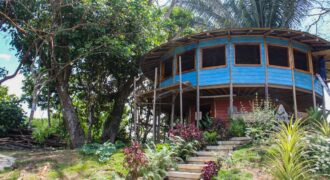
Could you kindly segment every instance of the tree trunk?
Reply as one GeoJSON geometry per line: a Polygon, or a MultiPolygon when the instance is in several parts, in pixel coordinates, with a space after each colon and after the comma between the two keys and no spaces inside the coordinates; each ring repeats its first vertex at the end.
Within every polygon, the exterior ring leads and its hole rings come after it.
{"type": "Polygon", "coordinates": [[[88,107],[88,131],[87,138],[87,142],[90,143],[92,142],[92,128],[94,121],[94,105],[91,105],[91,103],[88,107]]]}
{"type": "Polygon", "coordinates": [[[103,142],[110,140],[110,142],[114,143],[119,129],[122,118],[123,113],[127,96],[121,96],[119,95],[116,99],[114,104],[113,109],[109,116],[107,118],[103,126],[102,139],[103,142]]]}
{"type": "Polygon", "coordinates": [[[47,104],[47,111],[48,125],[49,129],[51,126],[51,121],[50,106],[50,98],[51,96],[50,87],[48,87],[48,91],[47,104]]]}
{"type": "Polygon", "coordinates": [[[72,148],[76,148],[81,146],[83,145],[85,140],[84,133],[79,120],[77,116],[71,99],[68,92],[68,87],[63,82],[61,83],[58,82],[56,86],[56,90],[59,96],[60,103],[62,107],[62,111],[65,124],[70,136],[71,146],[72,148]]]}
{"type": "Polygon", "coordinates": [[[37,102],[38,88],[36,84],[33,89],[32,96],[31,110],[30,113],[28,123],[28,128],[29,130],[32,126],[32,121],[34,117],[34,114],[36,110],[37,106],[37,102]]]}

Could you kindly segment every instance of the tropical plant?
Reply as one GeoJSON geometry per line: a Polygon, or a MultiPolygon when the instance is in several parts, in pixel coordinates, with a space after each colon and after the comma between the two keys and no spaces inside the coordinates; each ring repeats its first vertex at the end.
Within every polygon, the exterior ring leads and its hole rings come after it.
{"type": "Polygon", "coordinates": [[[313,162],[311,166],[311,171],[312,169],[313,174],[319,174],[324,175],[330,177],[330,137],[326,137],[321,134],[314,134],[310,136],[308,136],[308,144],[307,142],[308,148],[306,158],[310,159],[313,162]]]}
{"type": "Polygon", "coordinates": [[[95,143],[89,144],[85,144],[80,150],[81,153],[87,155],[94,155],[98,157],[98,161],[103,163],[108,161],[113,153],[117,150],[115,145],[109,142],[106,142],[102,144],[95,143]]]}
{"type": "Polygon", "coordinates": [[[212,123],[213,125],[214,118],[210,117],[208,113],[206,116],[201,119],[203,120],[198,121],[198,128],[203,131],[208,130],[210,130],[212,127],[212,123]]]}
{"type": "Polygon", "coordinates": [[[307,0],[226,0],[222,1],[216,0],[182,0],[178,4],[194,12],[197,16],[202,18],[206,20],[211,28],[218,27],[287,27],[293,27],[300,24],[301,19],[307,14],[307,10],[311,2],[307,0]]]}
{"type": "Polygon", "coordinates": [[[212,132],[207,131],[203,133],[204,142],[205,141],[207,142],[205,143],[212,145],[216,145],[217,143],[218,135],[216,131],[210,131],[212,132]]]}
{"type": "Polygon", "coordinates": [[[304,129],[302,125],[302,121],[298,119],[294,122],[293,118],[291,118],[290,122],[287,124],[283,122],[280,124],[279,129],[274,135],[274,141],[272,146],[268,150],[268,164],[271,173],[275,179],[308,179],[310,171],[309,161],[304,159],[304,155],[307,148],[306,143],[304,139],[305,135],[304,129]]]}
{"type": "Polygon", "coordinates": [[[186,141],[193,141],[198,140],[199,142],[202,138],[202,132],[192,124],[186,125],[178,124],[169,132],[171,136],[179,136],[186,141]]]}
{"type": "MultiPolygon", "coordinates": [[[[246,112],[247,116],[243,116],[244,121],[246,125],[246,135],[252,138],[252,139],[255,143],[259,143],[265,140],[267,140],[270,134],[274,129],[275,126],[277,122],[275,116],[275,109],[273,105],[271,100],[265,100],[259,99],[257,95],[255,99],[252,103],[252,112],[246,112]]],[[[244,106],[243,109],[244,111],[244,106]]]]}
{"type": "Polygon", "coordinates": [[[125,157],[124,160],[124,165],[129,171],[128,175],[128,179],[136,179],[141,176],[141,171],[142,167],[146,165],[148,162],[147,155],[146,157],[145,153],[138,142],[132,142],[132,144],[130,147],[126,147],[124,150],[125,157]]]}
{"type": "Polygon", "coordinates": [[[315,127],[316,133],[321,135],[322,136],[327,137],[325,138],[330,138],[330,125],[329,121],[325,120],[327,119],[322,118],[322,120],[318,121],[315,123],[315,127]]]}
{"type": "Polygon", "coordinates": [[[182,138],[179,136],[174,136],[170,138],[171,143],[171,147],[174,154],[173,155],[179,159],[177,160],[184,161],[185,161],[190,157],[196,154],[196,151],[199,143],[197,142],[199,141],[189,141],[191,142],[186,141],[182,138]]]}
{"type": "Polygon", "coordinates": [[[205,162],[206,166],[204,168],[203,166],[202,172],[202,176],[204,180],[210,180],[216,175],[217,175],[218,172],[220,168],[218,164],[216,162],[212,161],[205,162]]]}
{"type": "Polygon", "coordinates": [[[231,119],[230,124],[229,131],[229,135],[233,137],[236,137],[245,136],[246,126],[243,118],[238,118],[234,119],[231,119]]]}
{"type": "Polygon", "coordinates": [[[150,180],[163,180],[166,176],[166,172],[168,168],[177,166],[173,158],[174,153],[166,146],[162,146],[162,149],[158,150],[154,144],[151,145],[153,146],[147,146],[146,153],[147,160],[148,162],[145,166],[141,168],[141,174],[143,175],[143,179],[150,180]]]}
{"type": "Polygon", "coordinates": [[[158,152],[164,149],[165,148],[169,150],[171,150],[171,145],[168,143],[164,143],[162,144],[156,144],[156,148],[157,152],[158,152]]]}

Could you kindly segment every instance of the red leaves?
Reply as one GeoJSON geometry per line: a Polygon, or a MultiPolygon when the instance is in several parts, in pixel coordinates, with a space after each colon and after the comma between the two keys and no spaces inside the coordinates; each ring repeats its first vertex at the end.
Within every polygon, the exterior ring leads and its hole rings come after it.
{"type": "Polygon", "coordinates": [[[211,180],[213,176],[217,175],[218,172],[220,167],[216,164],[217,163],[213,161],[209,161],[204,164],[206,164],[208,165],[204,167],[202,171],[203,177],[204,180],[211,180]]]}
{"type": "Polygon", "coordinates": [[[202,132],[192,124],[186,126],[181,124],[178,124],[169,132],[171,136],[179,136],[185,140],[188,141],[198,140],[199,142],[202,138],[202,132]]]}
{"type": "Polygon", "coordinates": [[[137,142],[133,142],[131,146],[129,147],[124,148],[125,159],[125,167],[129,169],[130,170],[129,172],[132,177],[137,177],[138,175],[139,169],[144,166],[143,165],[147,164],[147,158],[139,143],[137,142]]]}

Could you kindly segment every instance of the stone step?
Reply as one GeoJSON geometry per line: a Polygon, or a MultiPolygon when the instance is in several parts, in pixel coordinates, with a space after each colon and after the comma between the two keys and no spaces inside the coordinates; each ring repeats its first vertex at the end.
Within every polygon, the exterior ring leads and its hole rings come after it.
{"type": "Polygon", "coordinates": [[[188,172],[195,172],[200,173],[202,170],[206,165],[204,164],[178,164],[178,169],[179,171],[188,172]]]}
{"type": "Polygon", "coordinates": [[[191,157],[187,159],[187,162],[190,164],[204,164],[205,162],[212,161],[217,161],[217,158],[213,156],[202,156],[200,157],[191,157]]]}
{"type": "Polygon", "coordinates": [[[201,173],[188,172],[176,171],[169,171],[168,173],[167,171],[167,176],[169,179],[170,180],[182,179],[197,180],[201,179],[201,173]]]}
{"type": "Polygon", "coordinates": [[[249,141],[252,139],[249,137],[233,137],[228,140],[232,141],[249,141]]]}
{"type": "Polygon", "coordinates": [[[198,156],[215,156],[213,157],[218,156],[224,156],[228,155],[228,153],[223,151],[197,151],[196,154],[198,156]]]}
{"type": "Polygon", "coordinates": [[[235,140],[233,141],[218,141],[218,144],[221,145],[240,145],[246,143],[246,141],[240,141],[236,140],[238,141],[235,140]]]}
{"type": "Polygon", "coordinates": [[[217,146],[207,146],[206,149],[212,151],[223,151],[228,152],[233,150],[234,146],[226,145],[219,145],[217,146]]]}

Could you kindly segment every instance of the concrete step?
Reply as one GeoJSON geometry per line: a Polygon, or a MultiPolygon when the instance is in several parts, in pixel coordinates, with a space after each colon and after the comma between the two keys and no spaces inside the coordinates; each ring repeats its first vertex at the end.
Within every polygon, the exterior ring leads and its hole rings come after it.
{"type": "Polygon", "coordinates": [[[218,141],[218,144],[221,145],[240,145],[246,143],[246,141],[240,141],[236,140],[238,141],[235,140],[233,141],[218,141]]]}
{"type": "Polygon", "coordinates": [[[218,156],[227,156],[228,154],[227,152],[221,151],[197,151],[196,154],[198,156],[215,156],[213,157],[218,156]]]}
{"type": "Polygon", "coordinates": [[[191,157],[187,159],[187,162],[190,164],[204,164],[205,162],[212,161],[217,161],[217,158],[213,156],[202,156],[200,157],[191,157]]]}
{"type": "Polygon", "coordinates": [[[204,164],[178,164],[178,169],[179,171],[188,172],[194,172],[201,173],[202,169],[207,165],[204,164]]]}
{"type": "Polygon", "coordinates": [[[219,145],[217,146],[207,146],[206,149],[212,151],[223,151],[228,152],[233,150],[234,146],[228,145],[219,145]]]}
{"type": "Polygon", "coordinates": [[[167,174],[167,176],[169,179],[170,180],[184,179],[186,180],[190,179],[188,180],[200,180],[201,178],[201,173],[188,172],[176,171],[169,171],[167,174]]]}
{"type": "Polygon", "coordinates": [[[249,137],[233,137],[228,140],[232,141],[249,141],[252,139],[249,137]]]}

